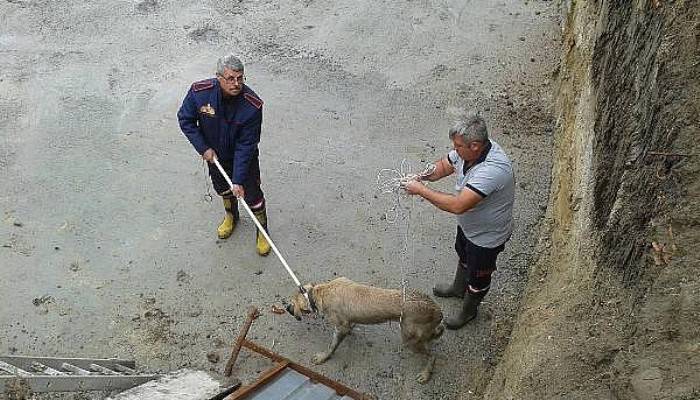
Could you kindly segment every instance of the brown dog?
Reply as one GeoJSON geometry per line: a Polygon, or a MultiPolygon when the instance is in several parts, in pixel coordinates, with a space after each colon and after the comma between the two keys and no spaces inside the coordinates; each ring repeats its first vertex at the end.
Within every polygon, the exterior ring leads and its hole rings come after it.
{"type": "MultiPolygon", "coordinates": [[[[433,340],[440,337],[444,331],[442,320],[443,316],[440,306],[428,296],[415,290],[407,290],[405,295],[399,290],[378,288],[354,282],[344,277],[324,283],[304,286],[314,307],[334,325],[335,329],[328,351],[316,354],[313,359],[314,364],[321,364],[327,360],[351,330],[354,324],[376,324],[391,321],[400,321],[402,342],[417,353],[425,355],[428,359],[426,366],[417,378],[420,383],[425,383],[430,379],[436,358],[431,353],[428,345],[433,340]]],[[[291,299],[291,303],[287,305],[287,311],[299,321],[303,315],[313,312],[302,293],[297,292],[291,299]]]]}

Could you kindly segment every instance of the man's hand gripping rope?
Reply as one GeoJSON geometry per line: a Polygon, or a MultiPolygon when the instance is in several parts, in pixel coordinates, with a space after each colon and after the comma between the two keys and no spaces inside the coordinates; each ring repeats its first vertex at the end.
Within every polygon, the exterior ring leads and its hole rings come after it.
{"type": "Polygon", "coordinates": [[[436,170],[436,164],[428,163],[423,171],[417,174],[409,174],[399,179],[399,184],[401,188],[405,188],[407,184],[413,181],[421,181],[433,174],[436,170]]]}

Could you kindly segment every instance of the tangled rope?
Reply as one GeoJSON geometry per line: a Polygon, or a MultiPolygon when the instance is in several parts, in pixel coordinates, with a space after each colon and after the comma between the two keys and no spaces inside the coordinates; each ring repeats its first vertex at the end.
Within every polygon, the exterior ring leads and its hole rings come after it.
{"type": "Polygon", "coordinates": [[[377,186],[380,193],[394,196],[393,205],[385,212],[385,217],[388,223],[392,224],[401,218],[405,217],[401,203],[404,194],[403,189],[409,181],[425,178],[434,172],[436,168],[435,164],[428,163],[422,172],[418,174],[413,173],[410,165],[404,158],[400,165],[399,169],[392,169],[386,168],[379,171],[377,175],[377,186]]]}
{"type": "Polygon", "coordinates": [[[212,192],[213,186],[211,182],[208,178],[209,173],[207,163],[208,162],[202,159],[202,169],[204,176],[203,182],[204,182],[204,192],[203,198],[205,202],[211,203],[213,200],[213,196],[212,192]]]}

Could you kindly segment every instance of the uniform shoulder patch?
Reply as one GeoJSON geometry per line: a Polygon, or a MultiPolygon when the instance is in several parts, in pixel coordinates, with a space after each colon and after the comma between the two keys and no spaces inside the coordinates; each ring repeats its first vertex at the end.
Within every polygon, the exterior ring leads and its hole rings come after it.
{"type": "Polygon", "coordinates": [[[213,88],[214,84],[212,80],[211,79],[207,79],[205,80],[199,81],[192,84],[192,90],[196,92],[213,88]]]}
{"type": "Polygon", "coordinates": [[[263,101],[254,95],[250,93],[244,93],[244,98],[249,102],[255,107],[259,109],[263,106],[263,101]]]}

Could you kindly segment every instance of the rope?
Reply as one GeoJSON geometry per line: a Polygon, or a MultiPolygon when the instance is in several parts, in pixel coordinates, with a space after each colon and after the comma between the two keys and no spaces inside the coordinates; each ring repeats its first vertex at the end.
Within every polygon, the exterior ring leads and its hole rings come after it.
{"type": "Polygon", "coordinates": [[[410,164],[403,158],[399,169],[390,169],[386,168],[379,171],[377,175],[377,186],[381,194],[390,194],[394,196],[393,206],[385,213],[386,221],[391,224],[395,223],[402,216],[401,200],[405,195],[403,188],[406,184],[412,180],[421,179],[433,173],[437,167],[429,162],[421,173],[417,174],[409,173],[411,171],[410,164]]]}
{"type": "MultiPolygon", "coordinates": [[[[415,247],[414,238],[411,232],[411,222],[413,210],[415,206],[415,198],[410,198],[411,203],[410,207],[406,207],[401,202],[405,200],[406,195],[403,189],[409,181],[424,178],[433,173],[437,167],[433,164],[427,164],[423,171],[418,174],[410,173],[411,169],[410,164],[404,159],[401,163],[399,169],[381,169],[377,175],[377,186],[381,194],[384,194],[393,196],[393,204],[385,214],[385,218],[388,224],[394,224],[400,221],[405,221],[405,229],[403,232],[403,246],[401,251],[403,258],[400,263],[402,302],[406,303],[407,280],[405,266],[409,262],[413,270],[415,257],[415,247]],[[409,242],[412,246],[410,256],[409,255],[409,242]]],[[[403,319],[401,314],[400,321],[403,319]]]]}
{"type": "Polygon", "coordinates": [[[206,162],[203,158],[202,161],[202,167],[204,175],[204,190],[205,194],[203,196],[204,200],[209,203],[213,202],[212,185],[210,179],[207,179],[208,173],[207,160],[206,162]]]}

